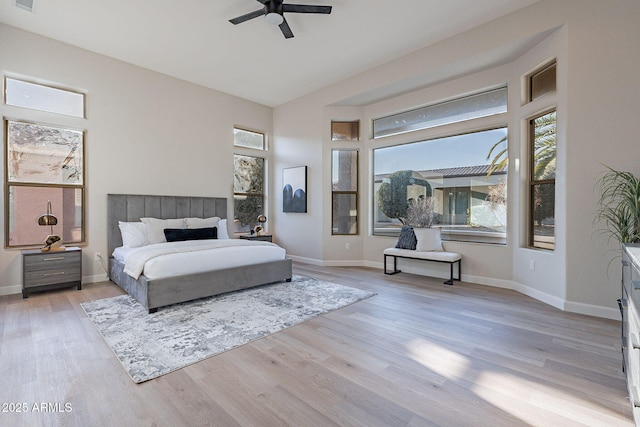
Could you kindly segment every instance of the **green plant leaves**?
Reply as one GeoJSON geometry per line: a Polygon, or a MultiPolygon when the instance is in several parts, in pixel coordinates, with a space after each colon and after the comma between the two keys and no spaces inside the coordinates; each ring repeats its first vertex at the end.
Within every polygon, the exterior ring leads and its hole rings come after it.
{"type": "Polygon", "coordinates": [[[632,243],[640,241],[640,178],[635,177],[631,172],[619,171],[605,165],[608,171],[604,173],[597,183],[600,193],[596,215],[596,219],[602,222],[605,227],[601,232],[609,234],[609,238],[614,238],[621,243],[632,243]]]}

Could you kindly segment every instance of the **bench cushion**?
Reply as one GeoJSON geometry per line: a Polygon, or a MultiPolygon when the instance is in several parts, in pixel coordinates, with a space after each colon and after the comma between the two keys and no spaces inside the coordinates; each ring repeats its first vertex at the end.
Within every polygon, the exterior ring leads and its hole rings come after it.
{"type": "Polygon", "coordinates": [[[431,252],[404,249],[392,248],[388,248],[384,250],[384,255],[396,256],[410,258],[429,260],[447,262],[454,262],[462,259],[461,254],[451,252],[429,251],[431,252]]]}

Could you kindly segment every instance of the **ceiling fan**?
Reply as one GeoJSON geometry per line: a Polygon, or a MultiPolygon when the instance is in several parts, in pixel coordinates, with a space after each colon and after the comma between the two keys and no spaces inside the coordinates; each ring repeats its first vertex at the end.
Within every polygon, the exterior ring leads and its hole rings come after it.
{"type": "Polygon", "coordinates": [[[263,8],[235,18],[230,20],[232,24],[236,25],[254,18],[264,15],[267,22],[273,25],[278,25],[286,39],[294,37],[294,36],[284,16],[284,12],[292,13],[330,14],[333,6],[306,5],[292,4],[284,4],[282,0],[256,0],[265,6],[263,8]]]}

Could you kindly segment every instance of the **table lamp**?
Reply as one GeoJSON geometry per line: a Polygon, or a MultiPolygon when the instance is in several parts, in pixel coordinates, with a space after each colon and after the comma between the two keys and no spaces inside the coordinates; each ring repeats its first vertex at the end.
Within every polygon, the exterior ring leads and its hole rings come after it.
{"type": "Polygon", "coordinates": [[[40,216],[37,221],[40,226],[50,226],[50,233],[45,240],[44,245],[41,251],[59,250],[62,244],[62,240],[60,236],[53,234],[53,226],[57,224],[57,220],[56,216],[52,212],[52,206],[51,201],[48,201],[47,206],[47,213],[40,216]]]}

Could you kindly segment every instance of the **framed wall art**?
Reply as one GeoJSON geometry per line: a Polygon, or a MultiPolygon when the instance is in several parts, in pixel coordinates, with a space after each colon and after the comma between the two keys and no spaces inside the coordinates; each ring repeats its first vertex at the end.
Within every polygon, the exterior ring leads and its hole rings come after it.
{"type": "Polygon", "coordinates": [[[307,176],[307,166],[298,166],[300,167],[295,167],[283,169],[283,212],[306,213],[307,211],[307,190],[306,186],[307,176]]]}

